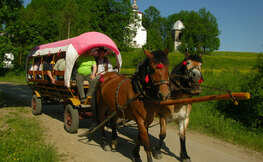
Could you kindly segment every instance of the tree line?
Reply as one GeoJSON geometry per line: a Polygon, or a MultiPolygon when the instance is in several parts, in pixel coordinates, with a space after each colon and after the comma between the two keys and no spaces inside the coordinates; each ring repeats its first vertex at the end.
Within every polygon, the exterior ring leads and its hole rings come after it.
{"type": "MultiPolygon", "coordinates": [[[[121,51],[130,50],[132,37],[135,33],[134,29],[128,27],[130,23],[135,23],[136,14],[132,14],[131,0],[32,0],[25,9],[23,0],[0,0],[0,67],[2,67],[2,63],[5,53],[13,53],[15,56],[14,64],[17,69],[23,69],[26,57],[30,49],[38,45],[74,37],[89,31],[96,31],[101,32],[109,36],[116,44],[121,51]]],[[[179,48],[179,52],[187,52],[195,54],[205,54],[218,49],[220,45],[220,41],[218,37],[220,33],[216,18],[210,12],[203,8],[198,11],[181,11],[163,18],[160,13],[154,6],[151,6],[144,11],[142,22],[147,31],[147,44],[143,47],[149,50],[161,50],[167,47],[173,52],[174,44],[172,39],[171,30],[172,25],[179,19],[184,23],[185,27],[182,32],[181,44],[179,48]]]]}

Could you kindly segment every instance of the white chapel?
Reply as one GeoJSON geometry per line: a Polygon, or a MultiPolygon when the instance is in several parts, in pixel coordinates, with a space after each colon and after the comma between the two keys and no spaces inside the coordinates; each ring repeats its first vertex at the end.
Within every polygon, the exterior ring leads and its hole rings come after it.
{"type": "Polygon", "coordinates": [[[138,10],[138,7],[136,3],[136,0],[133,0],[133,3],[132,8],[134,13],[136,13],[139,19],[136,20],[138,24],[138,27],[136,27],[136,34],[132,41],[132,46],[135,48],[142,48],[142,46],[146,44],[147,38],[147,33],[146,29],[142,26],[142,19],[143,13],[138,10]]]}

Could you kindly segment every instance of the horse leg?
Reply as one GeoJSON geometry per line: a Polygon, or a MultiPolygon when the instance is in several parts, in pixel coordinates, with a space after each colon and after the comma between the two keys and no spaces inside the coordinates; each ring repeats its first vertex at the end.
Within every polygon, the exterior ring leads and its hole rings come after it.
{"type": "Polygon", "coordinates": [[[141,142],[143,146],[147,156],[147,162],[152,162],[152,159],[150,149],[150,144],[148,136],[148,132],[147,130],[148,126],[144,124],[145,123],[141,120],[140,122],[137,122],[138,127],[139,131],[139,134],[138,139],[136,145],[137,146],[133,149],[134,159],[136,162],[140,162],[141,161],[139,153],[140,147],[141,142]]]}
{"type": "Polygon", "coordinates": [[[191,162],[190,158],[187,153],[186,148],[186,138],[185,134],[187,133],[185,133],[188,123],[189,123],[189,119],[188,117],[183,120],[179,121],[179,130],[180,140],[181,148],[180,157],[182,158],[183,162],[191,162]]]}
{"type": "Polygon", "coordinates": [[[133,150],[133,160],[132,158],[133,162],[141,162],[140,155],[139,154],[141,142],[140,134],[139,132],[135,146],[135,148],[133,150]]]}
{"type": "Polygon", "coordinates": [[[164,138],[165,140],[166,134],[166,128],[167,124],[166,119],[162,116],[160,116],[159,120],[160,124],[160,128],[159,141],[158,145],[154,148],[153,153],[154,158],[158,159],[162,159],[161,150],[161,149],[163,142],[164,138]]]}
{"type": "Polygon", "coordinates": [[[111,147],[112,151],[116,151],[117,147],[117,139],[118,137],[116,127],[117,118],[114,118],[111,123],[112,127],[112,134],[111,141],[112,139],[111,143],[111,147]]]}
{"type": "MultiPolygon", "coordinates": [[[[105,118],[106,105],[105,105],[103,101],[101,101],[99,102],[98,111],[98,116],[97,114],[99,122],[99,123],[103,122],[105,118]]],[[[103,127],[102,125],[100,129],[102,136],[102,140],[101,147],[102,147],[104,151],[109,151],[110,149],[109,143],[108,143],[105,132],[104,128],[104,124],[103,127]]]]}

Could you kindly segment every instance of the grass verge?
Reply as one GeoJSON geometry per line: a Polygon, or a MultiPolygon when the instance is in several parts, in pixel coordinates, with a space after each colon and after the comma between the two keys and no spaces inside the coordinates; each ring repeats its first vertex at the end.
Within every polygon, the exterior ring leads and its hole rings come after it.
{"type": "Polygon", "coordinates": [[[59,161],[59,157],[56,152],[53,146],[44,142],[43,133],[43,129],[38,121],[33,118],[27,116],[30,112],[30,108],[15,106],[13,104],[11,108],[7,106],[12,102],[12,98],[6,94],[0,91],[1,104],[3,104],[8,107],[2,107],[1,105],[0,112],[0,161],[36,161],[40,162],[53,161],[59,161]]]}
{"type": "MultiPolygon", "coordinates": [[[[246,127],[235,119],[235,116],[231,116],[229,112],[242,111],[239,109],[246,101],[239,102],[239,106],[223,108],[228,110],[228,113],[222,111],[222,105],[228,105],[221,102],[228,102],[231,106],[231,100],[228,101],[215,101],[199,103],[193,104],[193,108],[191,112],[189,127],[190,129],[213,136],[225,141],[235,144],[241,145],[263,153],[263,132],[258,129],[254,129],[246,127]]],[[[229,71],[221,72],[207,71],[202,74],[204,74],[205,82],[202,84],[209,86],[222,89],[229,89],[233,92],[241,92],[240,82],[241,82],[243,77],[247,75],[247,73],[241,73],[238,71],[229,71]]],[[[225,93],[227,92],[219,92],[209,91],[209,89],[204,89],[202,96],[225,93]]]]}
{"type": "Polygon", "coordinates": [[[27,84],[26,81],[25,75],[13,75],[11,76],[7,75],[9,76],[0,77],[0,81],[3,82],[16,83],[17,84],[26,85],[27,84]]]}

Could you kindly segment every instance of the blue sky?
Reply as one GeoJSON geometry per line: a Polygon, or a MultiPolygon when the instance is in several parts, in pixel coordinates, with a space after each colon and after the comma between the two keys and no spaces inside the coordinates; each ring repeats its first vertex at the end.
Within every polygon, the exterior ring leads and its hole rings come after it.
{"type": "MultiPolygon", "coordinates": [[[[149,6],[153,6],[160,11],[161,16],[166,17],[182,10],[186,10],[190,11],[192,10],[197,11],[201,8],[205,8],[209,11],[216,17],[221,33],[219,37],[221,42],[221,45],[219,51],[226,51],[249,52],[262,52],[263,50],[263,0],[137,0],[137,4],[139,8],[139,11],[144,12],[149,6]]],[[[26,6],[32,0],[24,0],[26,6]]]]}

